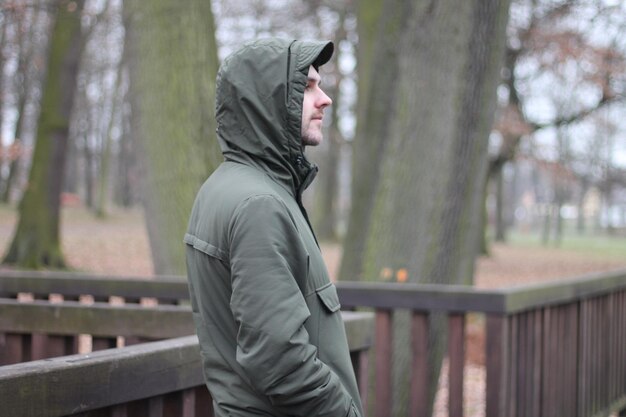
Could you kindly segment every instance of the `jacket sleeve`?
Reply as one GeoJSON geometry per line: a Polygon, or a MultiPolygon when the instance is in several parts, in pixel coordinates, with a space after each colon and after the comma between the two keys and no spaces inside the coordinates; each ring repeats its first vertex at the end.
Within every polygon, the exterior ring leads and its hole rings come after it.
{"type": "Polygon", "coordinates": [[[309,336],[303,324],[310,314],[295,277],[307,273],[307,255],[295,225],[284,202],[270,195],[263,195],[247,199],[237,209],[229,226],[232,287],[231,309],[238,327],[236,359],[248,375],[255,389],[267,397],[276,408],[286,414],[296,416],[358,416],[351,397],[336,374],[325,364],[318,359],[316,347],[309,343],[309,336]]]}

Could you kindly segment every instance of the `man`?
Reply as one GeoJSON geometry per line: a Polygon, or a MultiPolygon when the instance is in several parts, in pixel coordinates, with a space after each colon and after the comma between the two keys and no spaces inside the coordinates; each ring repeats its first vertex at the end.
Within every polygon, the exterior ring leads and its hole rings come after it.
{"type": "Polygon", "coordinates": [[[329,60],[333,51],[333,43],[269,39],[250,43],[224,60],[218,74],[216,90],[216,113],[218,138],[225,160],[203,185],[196,198],[185,238],[188,274],[194,320],[200,343],[205,380],[214,401],[216,416],[315,416],[360,417],[362,410],[350,358],[336,290],[329,277],[301,200],[303,190],[311,183],[318,169],[305,158],[304,147],[318,145],[322,140],[321,128],[324,110],[332,102],[321,89],[318,68],[329,60]]]}

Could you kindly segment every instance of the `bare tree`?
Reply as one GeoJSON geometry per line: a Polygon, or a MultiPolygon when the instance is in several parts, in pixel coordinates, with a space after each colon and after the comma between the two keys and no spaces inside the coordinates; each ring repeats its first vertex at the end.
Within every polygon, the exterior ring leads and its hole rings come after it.
{"type": "Polygon", "coordinates": [[[54,4],[55,18],[51,37],[46,79],[43,90],[41,111],[37,131],[37,138],[28,187],[20,203],[19,212],[20,217],[14,237],[4,262],[30,268],[38,268],[43,266],[64,267],[65,263],[61,252],[59,232],[60,200],[66,148],[69,134],[70,115],[73,103],[79,64],[84,42],[83,34],[81,30],[81,17],[84,1],[65,2],[57,0],[54,4]]]}
{"type": "MultiPolygon", "coordinates": [[[[3,104],[13,107],[17,116],[13,126],[13,137],[6,157],[7,173],[0,196],[0,201],[9,203],[15,194],[20,194],[21,190],[17,190],[22,175],[21,171],[29,168],[31,155],[28,151],[31,140],[26,139],[28,127],[36,122],[37,113],[33,108],[38,107],[36,103],[42,78],[45,71],[45,51],[47,44],[45,40],[48,36],[42,36],[49,28],[48,17],[44,5],[38,2],[31,3],[24,0],[7,4],[4,10],[6,19],[4,29],[9,29],[11,35],[2,51],[8,54],[7,47],[11,50],[16,63],[15,70],[3,85],[3,104]]],[[[0,109],[1,114],[5,114],[4,109],[0,109]]]]}
{"type": "MultiPolygon", "coordinates": [[[[503,98],[495,128],[498,132],[499,143],[490,159],[489,176],[497,183],[501,180],[503,167],[515,158],[519,145],[524,138],[529,138],[541,131],[552,131],[557,139],[559,128],[580,124],[604,107],[622,101],[626,98],[626,51],[623,39],[623,30],[626,26],[626,14],[619,10],[620,5],[607,5],[601,1],[571,1],[515,0],[513,4],[508,33],[506,58],[504,69],[503,98]],[[551,115],[533,113],[534,104],[551,91],[561,97],[547,98],[553,102],[551,115]],[[567,109],[558,110],[563,102],[569,103],[567,109]]],[[[502,221],[496,221],[496,240],[504,240],[506,224],[502,221]]],[[[496,209],[496,220],[504,218],[502,204],[497,204],[496,209]]],[[[499,195],[496,202],[505,201],[499,195]]]]}

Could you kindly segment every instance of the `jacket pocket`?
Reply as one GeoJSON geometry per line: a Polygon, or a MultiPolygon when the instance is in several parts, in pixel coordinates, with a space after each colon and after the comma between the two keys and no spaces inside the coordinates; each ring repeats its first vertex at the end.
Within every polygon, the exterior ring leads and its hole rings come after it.
{"type": "Polygon", "coordinates": [[[333,313],[337,311],[341,308],[336,288],[332,283],[329,283],[317,289],[316,290],[317,296],[319,297],[322,303],[326,308],[329,312],[333,313]]]}

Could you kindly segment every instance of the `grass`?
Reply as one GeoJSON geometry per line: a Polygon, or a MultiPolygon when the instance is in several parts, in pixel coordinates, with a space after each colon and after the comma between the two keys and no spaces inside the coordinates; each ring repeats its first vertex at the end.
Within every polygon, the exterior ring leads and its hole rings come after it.
{"type": "Polygon", "coordinates": [[[597,233],[579,234],[575,232],[566,232],[559,244],[553,240],[549,241],[547,245],[542,242],[540,233],[524,233],[517,231],[509,232],[507,243],[513,246],[536,248],[555,248],[577,252],[585,256],[610,260],[622,260],[626,259],[626,237],[622,236],[613,236],[597,233]]]}

